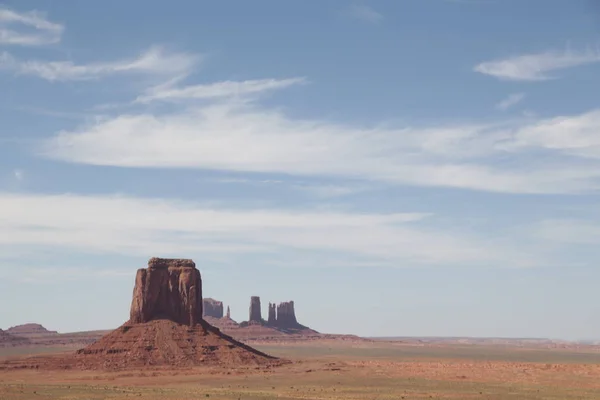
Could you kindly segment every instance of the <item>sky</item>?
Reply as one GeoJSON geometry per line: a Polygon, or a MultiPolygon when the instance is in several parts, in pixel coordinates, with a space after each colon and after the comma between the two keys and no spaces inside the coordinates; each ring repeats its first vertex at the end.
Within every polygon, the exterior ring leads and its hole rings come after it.
{"type": "Polygon", "coordinates": [[[294,300],[298,321],[319,331],[374,336],[444,336],[545,337],[571,340],[600,338],[600,267],[600,3],[589,0],[444,0],[288,2],[106,0],[101,2],[0,0],[0,303],[0,329],[32,321],[62,332],[115,328],[127,320],[136,270],[145,266],[150,256],[192,258],[202,274],[204,296],[223,301],[237,321],[247,320],[250,296],[261,296],[264,316],[269,302],[294,300]]]}

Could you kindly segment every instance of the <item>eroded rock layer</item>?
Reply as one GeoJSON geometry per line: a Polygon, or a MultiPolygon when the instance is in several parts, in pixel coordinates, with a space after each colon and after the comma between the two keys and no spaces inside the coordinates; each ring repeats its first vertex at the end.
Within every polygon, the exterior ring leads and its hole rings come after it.
{"type": "Polygon", "coordinates": [[[157,319],[168,319],[178,323],[192,326],[202,320],[202,285],[200,273],[192,260],[182,259],[169,259],[151,258],[148,263],[148,268],[140,268],[137,272],[130,312],[130,322],[134,324],[147,322],[157,319]]]}
{"type": "Polygon", "coordinates": [[[260,365],[277,363],[276,359],[253,348],[235,340],[206,323],[199,323],[191,327],[163,319],[139,324],[125,324],[86,348],[79,350],[72,363],[74,367],[81,369],[119,369],[138,368],[148,366],[187,367],[199,365],[232,367],[238,365],[260,365]]]}
{"type": "Polygon", "coordinates": [[[0,329],[0,347],[9,347],[29,344],[30,340],[27,338],[14,335],[0,329]]]}

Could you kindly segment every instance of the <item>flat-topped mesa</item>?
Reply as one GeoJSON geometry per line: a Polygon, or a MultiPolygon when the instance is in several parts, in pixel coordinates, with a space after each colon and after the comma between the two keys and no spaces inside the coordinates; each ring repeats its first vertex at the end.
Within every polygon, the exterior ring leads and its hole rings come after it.
{"type": "Polygon", "coordinates": [[[166,268],[164,269],[173,268],[191,268],[195,269],[196,267],[195,262],[190,259],[172,259],[152,257],[148,262],[148,268],[166,268]]]}
{"type": "Polygon", "coordinates": [[[262,323],[261,306],[260,297],[256,296],[252,296],[251,299],[249,310],[249,321],[247,322],[253,322],[262,323]]]}
{"type": "Polygon", "coordinates": [[[6,330],[10,334],[25,337],[31,336],[50,335],[57,334],[57,331],[50,331],[48,330],[40,324],[34,323],[25,324],[14,326],[6,330]]]}
{"type": "Polygon", "coordinates": [[[271,326],[276,326],[277,322],[276,309],[276,304],[274,303],[269,303],[269,311],[267,324],[271,326]]]}
{"type": "Polygon", "coordinates": [[[212,317],[217,318],[223,318],[223,302],[210,298],[204,298],[203,301],[203,315],[212,317]]]}
{"type": "Polygon", "coordinates": [[[142,268],[137,271],[130,312],[130,324],[143,323],[158,319],[167,319],[182,324],[192,326],[202,321],[202,285],[200,272],[196,269],[194,261],[187,259],[173,259],[151,258],[148,262],[148,268],[142,268]]]}

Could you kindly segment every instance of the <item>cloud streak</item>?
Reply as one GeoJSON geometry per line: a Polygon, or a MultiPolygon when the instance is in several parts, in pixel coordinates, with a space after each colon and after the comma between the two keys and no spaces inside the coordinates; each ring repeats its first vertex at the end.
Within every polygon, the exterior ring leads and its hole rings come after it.
{"type": "Polygon", "coordinates": [[[172,87],[171,82],[151,88],[136,99],[136,103],[148,103],[154,101],[175,101],[199,99],[214,99],[232,97],[242,97],[285,88],[295,85],[303,84],[307,83],[306,79],[302,77],[282,79],[269,79],[238,81],[225,81],[208,84],[193,85],[180,88],[172,87]]]}
{"type": "Polygon", "coordinates": [[[554,51],[550,51],[542,53],[522,55],[480,63],[474,67],[474,71],[503,80],[522,81],[541,81],[557,78],[549,74],[551,72],[584,65],[600,62],[600,54],[599,50],[573,51],[568,50],[563,52],[554,51]]]}
{"type": "Polygon", "coordinates": [[[302,210],[296,211],[269,209],[231,209],[173,200],[152,199],[118,196],[40,195],[22,195],[0,194],[0,246],[10,247],[23,246],[33,249],[42,247],[92,253],[96,252],[134,255],[160,254],[164,255],[210,253],[220,254],[247,253],[272,254],[276,260],[280,251],[315,251],[336,252],[353,255],[375,262],[387,261],[400,266],[406,263],[436,265],[457,263],[461,265],[484,263],[508,262],[514,266],[523,261],[520,254],[488,240],[484,241],[459,232],[455,227],[449,232],[432,229],[427,221],[434,217],[424,212],[384,214],[302,210]]]}
{"type": "Polygon", "coordinates": [[[525,98],[525,94],[523,93],[516,93],[508,96],[508,97],[496,104],[496,109],[504,111],[520,103],[525,98]]]}
{"type": "Polygon", "coordinates": [[[34,11],[20,13],[0,6],[0,44],[8,45],[37,46],[52,44],[60,42],[64,27],[63,25],[49,21],[44,14],[34,11]],[[30,28],[32,32],[23,31],[23,28],[30,28]],[[15,25],[20,29],[18,30],[13,29],[15,25]]]}
{"type": "Polygon", "coordinates": [[[111,75],[136,73],[163,76],[186,74],[196,65],[199,60],[198,56],[185,53],[170,53],[161,47],[155,46],[141,54],[137,58],[120,60],[111,62],[103,62],[84,64],[76,64],[70,61],[20,61],[7,52],[0,53],[0,69],[12,71],[19,75],[30,75],[50,81],[79,81],[92,80],[111,75]]]}
{"type": "Polygon", "coordinates": [[[574,116],[562,116],[541,120],[516,130],[513,136],[513,140],[505,143],[505,148],[511,151],[533,150],[542,149],[559,154],[563,154],[580,159],[590,159],[595,160],[600,159],[600,138],[597,133],[600,129],[600,110],[593,110],[586,113],[574,116]]]}
{"type": "Polygon", "coordinates": [[[158,115],[148,113],[121,115],[83,126],[75,130],[61,132],[40,147],[39,153],[48,158],[83,164],[130,167],[193,168],[258,173],[281,173],[299,176],[350,178],[394,184],[447,187],[511,193],[571,193],[598,189],[600,167],[591,155],[599,154],[594,134],[600,127],[599,111],[573,116],[506,124],[469,124],[423,127],[400,126],[359,127],[318,120],[293,119],[278,111],[262,107],[254,103],[220,101],[199,106],[191,106],[182,111],[158,115]],[[555,157],[538,160],[530,157],[528,152],[540,150],[550,152],[555,157]]]}

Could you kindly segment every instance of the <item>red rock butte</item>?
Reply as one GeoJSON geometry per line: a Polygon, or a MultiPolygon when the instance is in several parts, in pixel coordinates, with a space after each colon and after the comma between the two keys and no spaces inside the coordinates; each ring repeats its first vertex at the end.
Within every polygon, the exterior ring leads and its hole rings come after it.
{"type": "Polygon", "coordinates": [[[223,302],[210,298],[203,298],[203,316],[206,317],[219,318],[223,318],[223,314],[224,308],[223,302]]]}
{"type": "Polygon", "coordinates": [[[171,259],[151,258],[148,263],[148,268],[142,268],[137,271],[129,322],[134,324],[147,322],[157,319],[168,319],[176,323],[193,326],[198,322],[202,321],[202,283],[200,273],[191,259],[171,259]]]}
{"type": "Polygon", "coordinates": [[[0,369],[16,368],[107,369],[125,369],[163,366],[167,367],[216,366],[232,367],[251,365],[277,365],[284,362],[237,341],[202,319],[202,283],[200,274],[192,260],[151,258],[148,263],[148,268],[138,269],[136,277],[130,311],[130,319],[120,327],[104,336],[94,343],[78,351],[74,355],[61,358],[53,357],[35,357],[24,360],[0,363],[0,369]]]}

